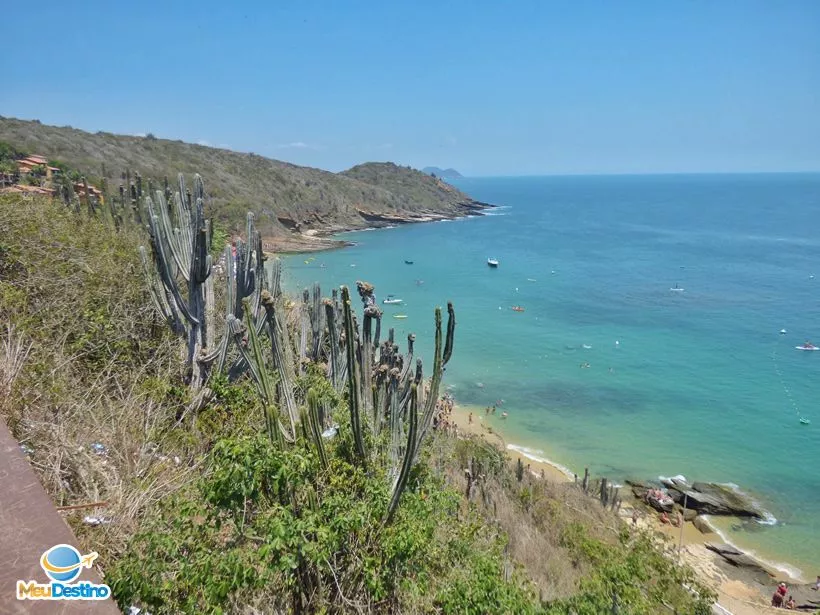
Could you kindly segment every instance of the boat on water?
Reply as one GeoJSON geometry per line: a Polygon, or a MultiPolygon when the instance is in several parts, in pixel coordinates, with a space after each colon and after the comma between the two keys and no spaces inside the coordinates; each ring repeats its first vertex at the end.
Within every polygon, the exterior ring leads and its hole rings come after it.
{"type": "Polygon", "coordinates": [[[410,265],[414,264],[414,261],[410,260],[404,260],[405,264],[410,265]]]}
{"type": "Polygon", "coordinates": [[[396,298],[392,295],[388,295],[386,299],[383,300],[383,304],[390,305],[403,303],[403,299],[397,298],[396,298]]]}
{"type": "Polygon", "coordinates": [[[673,288],[670,288],[670,291],[675,292],[684,292],[684,288],[679,287],[679,286],[677,282],[673,288]]]}
{"type": "Polygon", "coordinates": [[[496,268],[500,265],[498,259],[492,258],[488,258],[487,261],[488,266],[492,268],[496,268]]]}
{"type": "Polygon", "coordinates": [[[820,347],[814,345],[807,341],[803,345],[797,346],[796,345],[795,349],[803,351],[816,351],[820,350],[820,347]]]}
{"type": "Polygon", "coordinates": [[[804,417],[800,417],[799,420],[800,423],[806,425],[810,424],[810,420],[809,419],[804,417]]]}
{"type": "Polygon", "coordinates": [[[781,329],[779,333],[781,334],[779,335],[783,335],[787,334],[787,330],[785,329],[781,329]]]}
{"type": "Polygon", "coordinates": [[[408,315],[404,314],[395,314],[394,313],[393,318],[400,319],[406,319],[408,315]]]}
{"type": "Polygon", "coordinates": [[[521,306],[513,306],[510,308],[514,311],[519,312],[524,312],[525,310],[525,308],[521,306]]]}

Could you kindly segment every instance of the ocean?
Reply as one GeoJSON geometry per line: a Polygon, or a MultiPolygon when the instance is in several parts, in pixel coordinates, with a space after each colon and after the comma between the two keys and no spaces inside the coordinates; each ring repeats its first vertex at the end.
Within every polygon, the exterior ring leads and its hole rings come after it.
{"type": "Polygon", "coordinates": [[[444,382],[460,404],[483,408],[498,402],[499,412],[487,418],[511,443],[580,473],[587,466],[593,475],[616,480],[682,475],[691,480],[731,483],[756,499],[772,516],[768,523],[719,522],[724,537],[768,561],[812,579],[820,570],[820,353],[795,350],[808,339],[820,344],[820,174],[718,175],[526,177],[461,179],[455,184],[476,199],[499,205],[488,216],[343,234],[357,245],[332,252],[284,257],[287,289],[296,290],[317,280],[329,296],[331,287],[363,279],[375,284],[379,302],[390,293],[405,300],[402,305],[384,305],[384,326],[394,326],[401,342],[411,330],[430,371],[434,307],[453,300],[457,316],[455,351],[444,382]],[[498,269],[487,267],[488,256],[500,260],[498,269]]]}

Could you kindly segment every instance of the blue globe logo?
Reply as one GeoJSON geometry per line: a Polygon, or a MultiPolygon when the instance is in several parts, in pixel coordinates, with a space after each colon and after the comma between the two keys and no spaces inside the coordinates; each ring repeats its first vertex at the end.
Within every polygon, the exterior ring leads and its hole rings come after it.
{"type": "Polygon", "coordinates": [[[51,580],[66,583],[70,583],[79,577],[83,565],[81,562],[81,555],[72,545],[61,544],[55,546],[44,552],[41,558],[40,563],[45,572],[51,580]]]}

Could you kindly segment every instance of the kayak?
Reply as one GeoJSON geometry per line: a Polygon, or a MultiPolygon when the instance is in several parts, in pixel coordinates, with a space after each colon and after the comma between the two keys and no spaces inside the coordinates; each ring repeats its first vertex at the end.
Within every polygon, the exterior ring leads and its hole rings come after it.
{"type": "Polygon", "coordinates": [[[795,349],[803,351],[816,351],[820,350],[820,347],[819,347],[812,345],[808,346],[802,345],[804,346],[796,346],[795,349]]]}
{"type": "Polygon", "coordinates": [[[401,314],[396,314],[392,316],[397,319],[406,319],[407,317],[407,315],[401,314]]]}

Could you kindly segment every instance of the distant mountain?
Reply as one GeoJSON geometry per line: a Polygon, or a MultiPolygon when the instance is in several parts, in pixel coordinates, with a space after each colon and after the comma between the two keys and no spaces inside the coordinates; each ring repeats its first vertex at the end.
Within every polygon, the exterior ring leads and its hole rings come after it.
{"type": "Polygon", "coordinates": [[[434,175],[440,178],[445,179],[455,179],[463,177],[458,171],[452,168],[444,169],[436,167],[425,167],[422,172],[429,175],[434,175]]]}
{"type": "Polygon", "coordinates": [[[299,166],[257,155],[157,138],[150,134],[143,137],[98,132],[94,134],[68,127],[57,127],[0,116],[0,142],[6,142],[21,152],[43,155],[50,161],[60,161],[81,172],[95,185],[101,185],[104,178],[110,193],[117,195],[123,171],[139,172],[145,179],[153,179],[154,188],[161,186],[166,175],[173,182],[179,171],[189,176],[195,172],[202,174],[209,195],[210,213],[231,230],[242,230],[247,210],[255,211],[257,227],[271,249],[313,249],[329,246],[313,237],[339,231],[463,216],[478,212],[486,206],[446,183],[419,171],[389,163],[366,163],[340,173],[299,166]]]}

